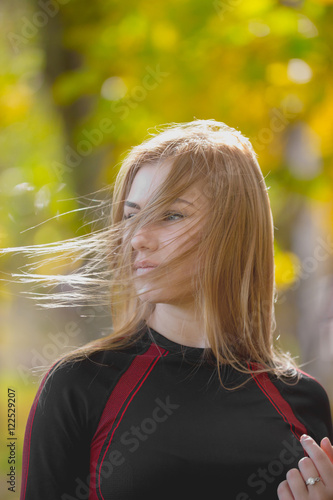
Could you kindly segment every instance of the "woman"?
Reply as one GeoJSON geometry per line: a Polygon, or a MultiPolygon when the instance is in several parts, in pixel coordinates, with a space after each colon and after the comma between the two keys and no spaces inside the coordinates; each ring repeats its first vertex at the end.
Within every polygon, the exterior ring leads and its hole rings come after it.
{"type": "Polygon", "coordinates": [[[75,350],[55,362],[41,381],[28,418],[24,443],[21,500],[125,499],[186,498],[206,498],[217,493],[222,499],[249,500],[333,499],[332,421],[327,393],[314,378],[298,369],[288,353],[283,353],[273,345],[274,317],[274,283],[273,224],[267,188],[251,144],[240,132],[214,120],[196,120],[186,124],[172,124],[130,151],[122,165],[113,189],[111,220],[109,226],[85,239],[69,242],[71,251],[81,248],[81,256],[94,255],[79,273],[84,283],[107,285],[113,324],[113,333],[75,350]],[[109,272],[96,270],[99,264],[106,265],[109,272]]]}

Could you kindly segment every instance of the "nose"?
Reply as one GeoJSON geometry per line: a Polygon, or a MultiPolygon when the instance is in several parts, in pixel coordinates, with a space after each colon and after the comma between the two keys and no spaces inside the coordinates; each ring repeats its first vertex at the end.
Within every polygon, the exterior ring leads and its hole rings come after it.
{"type": "Polygon", "coordinates": [[[139,229],[134,235],[131,240],[131,244],[134,250],[147,249],[156,250],[158,246],[158,239],[156,233],[151,225],[139,229]]]}

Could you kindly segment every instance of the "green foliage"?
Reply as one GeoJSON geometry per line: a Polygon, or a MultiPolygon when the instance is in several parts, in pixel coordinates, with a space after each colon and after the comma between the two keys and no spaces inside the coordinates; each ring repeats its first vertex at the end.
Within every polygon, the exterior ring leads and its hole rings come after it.
{"type": "MultiPolygon", "coordinates": [[[[331,112],[333,105],[330,64],[332,7],[326,2],[311,1],[294,8],[269,0],[248,2],[236,0],[192,1],[165,1],[154,3],[144,0],[125,2],[102,0],[93,3],[73,0],[58,5],[59,12],[51,15],[37,3],[22,3],[25,17],[5,8],[6,40],[2,42],[1,122],[1,245],[25,244],[30,240],[41,242],[36,229],[23,235],[19,232],[76,207],[74,201],[60,201],[113,181],[124,151],[146,137],[148,129],[162,123],[200,118],[215,118],[239,129],[252,140],[268,185],[318,200],[322,195],[328,200],[332,194],[331,162],[333,153],[331,112]],[[304,120],[320,139],[324,156],[322,168],[309,180],[300,179],[289,170],[283,155],[285,137],[293,124],[304,120]],[[300,83],[290,69],[293,60],[303,60],[311,70],[309,81],[300,83]],[[55,64],[51,72],[46,68],[55,64]]],[[[79,222],[78,216],[51,219],[49,234],[67,235],[74,231],[79,222]]]]}
{"type": "MultiPolygon", "coordinates": [[[[183,122],[199,118],[214,118],[240,130],[252,141],[268,186],[275,226],[276,283],[279,291],[286,291],[296,283],[303,269],[299,258],[290,251],[291,222],[301,205],[305,204],[321,213],[321,229],[332,237],[333,217],[333,147],[332,0],[294,1],[294,8],[276,0],[162,0],[155,2],[148,0],[69,0],[52,2],[31,0],[2,0],[0,25],[3,36],[0,42],[0,247],[7,247],[44,243],[69,238],[90,230],[82,221],[78,195],[86,195],[114,181],[124,153],[147,136],[147,130],[168,122],[183,122]],[[301,139],[299,147],[307,152],[300,166],[287,154],[289,141],[299,126],[310,132],[301,139]],[[314,161],[307,164],[307,159],[313,153],[314,161]]],[[[20,414],[20,442],[23,442],[23,427],[36,387],[29,392],[23,387],[20,414]]],[[[10,304],[14,299],[0,281],[0,291],[3,301],[0,312],[3,318],[9,317],[10,304]]],[[[18,261],[5,257],[1,261],[3,273],[16,272],[18,261]]],[[[0,455],[0,469],[5,473],[7,456],[0,455]]],[[[8,380],[2,376],[1,386],[4,390],[8,380]]],[[[286,345],[295,345],[290,335],[286,345]]]]}

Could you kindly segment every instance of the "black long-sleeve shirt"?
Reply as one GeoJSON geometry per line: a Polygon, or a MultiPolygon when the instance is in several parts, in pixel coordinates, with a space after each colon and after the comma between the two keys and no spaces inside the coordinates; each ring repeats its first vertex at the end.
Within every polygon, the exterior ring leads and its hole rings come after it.
{"type": "MultiPolygon", "coordinates": [[[[153,341],[146,330],[133,346],[115,351],[100,351],[83,360],[57,367],[56,362],[41,382],[30,411],[25,432],[21,491],[20,500],[138,500],[162,499],[175,500],[211,498],[217,494],[221,500],[275,500],[278,485],[305,454],[298,438],[305,432],[318,442],[324,437],[333,438],[331,415],[327,393],[314,378],[302,372],[300,381],[295,385],[288,385],[267,374],[254,376],[240,389],[229,391],[221,387],[216,368],[202,357],[203,349],[183,346],[150,329],[153,341]]],[[[223,381],[229,388],[244,381],[244,375],[230,367],[223,366],[223,381]]]]}

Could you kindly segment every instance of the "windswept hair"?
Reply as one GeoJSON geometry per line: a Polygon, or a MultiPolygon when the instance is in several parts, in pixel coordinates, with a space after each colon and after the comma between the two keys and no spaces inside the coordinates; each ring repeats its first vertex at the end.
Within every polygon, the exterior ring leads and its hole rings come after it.
{"type": "Polygon", "coordinates": [[[45,285],[66,285],[66,290],[47,294],[35,294],[34,298],[41,299],[43,307],[71,306],[84,304],[109,306],[112,319],[112,334],[92,341],[64,355],[59,364],[84,358],[100,350],[122,349],[136,341],[155,305],[141,299],[134,286],[132,237],[146,224],[161,223],[171,204],[189,187],[199,185],[208,203],[208,212],[198,240],[178,256],[170,258],[149,273],[150,281],[157,279],[170,269],[181,267],[188,258],[194,255],[196,265],[190,278],[195,291],[195,306],[203,322],[209,345],[204,352],[207,359],[214,360],[222,386],[221,365],[227,364],[246,374],[267,372],[284,380],[298,379],[298,370],[291,356],[274,345],[273,333],[276,328],[274,310],[276,295],[274,272],[274,226],[266,184],[250,141],[235,129],[212,119],[179,124],[166,124],[140,144],[130,149],[121,165],[115,183],[110,187],[111,211],[104,221],[103,227],[86,235],[50,244],[13,248],[4,251],[18,251],[31,255],[59,254],[82,264],[74,272],[63,275],[39,275],[32,272],[14,275],[19,281],[45,285]],[[162,168],[166,161],[171,165],[170,173],[149,199],[149,203],[130,219],[124,220],[124,205],[136,173],[144,164],[162,168]]]}

